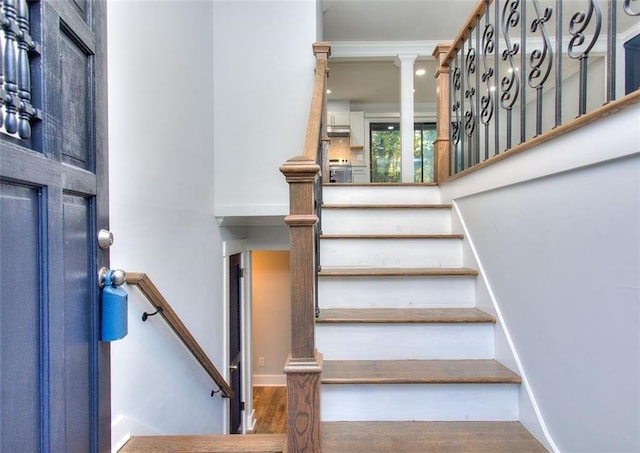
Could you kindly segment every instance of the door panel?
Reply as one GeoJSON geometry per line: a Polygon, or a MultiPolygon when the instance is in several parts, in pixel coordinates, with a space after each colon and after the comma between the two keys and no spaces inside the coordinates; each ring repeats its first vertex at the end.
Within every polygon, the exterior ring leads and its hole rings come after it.
{"type": "Polygon", "coordinates": [[[0,232],[0,301],[2,308],[0,315],[0,442],[0,451],[39,451],[40,424],[34,422],[40,419],[40,373],[41,363],[39,330],[41,306],[40,286],[41,274],[37,264],[39,253],[39,228],[41,215],[39,190],[10,183],[0,183],[0,212],[2,216],[0,232]]]}
{"type": "Polygon", "coordinates": [[[98,341],[99,291],[97,285],[97,269],[108,264],[108,253],[97,248],[96,236],[98,228],[108,228],[106,96],[106,3],[102,1],[75,2],[71,0],[32,1],[16,0],[12,2],[0,2],[0,11],[22,32],[12,37],[10,31],[0,37],[16,49],[5,53],[6,42],[0,42],[3,56],[0,60],[5,78],[1,88],[12,97],[0,107],[5,127],[0,134],[0,314],[0,450],[39,452],[110,452],[110,422],[109,345],[98,341]],[[12,132],[14,120],[19,126],[12,132]]]}
{"type": "Polygon", "coordinates": [[[85,197],[64,194],[63,201],[64,285],[64,377],[67,451],[79,451],[91,444],[90,437],[92,417],[87,417],[87,408],[91,407],[91,389],[93,385],[92,369],[93,345],[97,342],[96,333],[93,328],[92,320],[95,315],[92,308],[98,305],[92,285],[91,263],[92,259],[93,228],[90,228],[92,215],[90,203],[85,197]]]}

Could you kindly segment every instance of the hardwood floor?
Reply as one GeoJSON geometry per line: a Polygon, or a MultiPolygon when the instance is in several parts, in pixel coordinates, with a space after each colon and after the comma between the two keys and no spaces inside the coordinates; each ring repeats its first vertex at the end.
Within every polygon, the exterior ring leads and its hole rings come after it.
{"type": "Polygon", "coordinates": [[[267,387],[257,386],[253,388],[253,406],[255,411],[256,423],[253,434],[277,434],[286,433],[287,411],[287,400],[286,387],[267,387]]]}

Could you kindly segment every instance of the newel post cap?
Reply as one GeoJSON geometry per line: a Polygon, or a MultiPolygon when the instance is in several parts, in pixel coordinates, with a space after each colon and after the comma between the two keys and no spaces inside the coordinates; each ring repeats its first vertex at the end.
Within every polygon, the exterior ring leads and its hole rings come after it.
{"type": "Polygon", "coordinates": [[[280,171],[284,174],[287,182],[314,182],[320,171],[320,166],[313,160],[304,156],[297,156],[288,160],[280,167],[280,171]]]}

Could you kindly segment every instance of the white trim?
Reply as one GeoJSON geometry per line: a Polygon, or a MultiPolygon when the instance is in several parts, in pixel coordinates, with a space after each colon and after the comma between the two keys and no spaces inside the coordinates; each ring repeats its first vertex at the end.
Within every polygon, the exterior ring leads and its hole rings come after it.
{"type": "Polygon", "coordinates": [[[253,374],[253,386],[276,386],[281,387],[286,386],[287,382],[286,381],[286,375],[282,374],[274,375],[265,375],[253,374]]]}
{"type": "Polygon", "coordinates": [[[518,354],[496,297],[486,276],[482,262],[476,249],[464,219],[458,207],[456,200],[451,200],[463,230],[464,237],[467,242],[476,262],[479,273],[478,277],[482,279],[493,306],[495,310],[498,321],[502,327],[508,344],[515,361],[524,386],[537,418],[543,433],[554,453],[559,453],[560,451],[551,436],[530,384],[526,373],[518,354]]]}
{"type": "Polygon", "coordinates": [[[246,252],[247,250],[247,241],[243,239],[242,240],[238,240],[224,241],[222,251],[224,257],[229,257],[236,254],[246,252]]]}
{"type": "Polygon", "coordinates": [[[432,54],[436,46],[443,41],[335,41],[331,43],[331,52],[332,58],[395,58],[399,53],[408,54],[416,54],[420,57],[426,57],[433,59],[432,54]]]}

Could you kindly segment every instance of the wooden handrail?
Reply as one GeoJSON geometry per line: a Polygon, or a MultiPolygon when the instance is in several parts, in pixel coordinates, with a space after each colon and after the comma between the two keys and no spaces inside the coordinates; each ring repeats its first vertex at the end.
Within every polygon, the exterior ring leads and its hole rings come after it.
{"type": "Polygon", "coordinates": [[[457,52],[461,49],[463,42],[469,37],[469,33],[476,27],[479,20],[485,13],[488,6],[492,4],[494,0],[478,0],[478,1],[474,9],[469,16],[455,39],[452,43],[448,52],[444,58],[441,64],[447,67],[451,61],[455,56],[457,52]]]}
{"type": "Polygon", "coordinates": [[[320,42],[313,45],[314,54],[316,55],[316,65],[312,99],[304,147],[304,156],[316,161],[317,153],[321,130],[324,136],[323,123],[326,124],[326,82],[328,74],[328,58],[330,55],[330,44],[325,42],[320,42]]]}
{"type": "Polygon", "coordinates": [[[172,308],[160,291],[145,273],[141,273],[127,272],[126,277],[127,284],[132,285],[136,285],[149,301],[158,311],[170,327],[191,353],[205,371],[213,380],[220,389],[223,397],[228,398],[233,398],[234,392],[216,368],[202,348],[172,308]]]}

